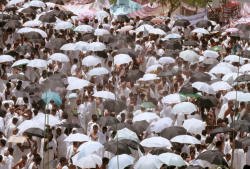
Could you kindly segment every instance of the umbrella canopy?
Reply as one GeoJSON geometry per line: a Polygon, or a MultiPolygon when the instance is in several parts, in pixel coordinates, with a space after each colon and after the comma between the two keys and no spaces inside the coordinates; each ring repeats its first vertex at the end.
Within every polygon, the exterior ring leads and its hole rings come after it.
{"type": "Polygon", "coordinates": [[[41,15],[39,18],[39,20],[42,22],[51,23],[56,22],[56,16],[54,14],[48,13],[44,15],[41,15]]]}
{"type": "Polygon", "coordinates": [[[179,135],[174,137],[169,141],[174,142],[185,144],[201,144],[201,142],[197,139],[196,138],[189,135],[179,135]]]}
{"type": "Polygon", "coordinates": [[[250,101],[250,93],[242,93],[244,94],[240,95],[239,96],[237,99],[237,101],[248,102],[250,101]]]}
{"type": "Polygon", "coordinates": [[[67,55],[60,53],[55,53],[53,54],[49,57],[49,58],[56,61],[63,62],[69,62],[70,61],[67,55]]]}
{"type": "Polygon", "coordinates": [[[175,20],[174,26],[181,26],[185,27],[190,25],[191,24],[188,20],[184,19],[180,19],[176,21],[175,20]]]}
{"type": "Polygon", "coordinates": [[[201,20],[196,23],[196,27],[203,28],[207,28],[213,25],[212,24],[209,20],[201,20]]]}
{"type": "Polygon", "coordinates": [[[103,116],[105,117],[101,117],[101,118],[97,120],[97,124],[101,124],[103,126],[111,126],[117,123],[119,123],[119,120],[117,118],[109,116],[103,116]]]}
{"type": "Polygon", "coordinates": [[[169,95],[168,95],[164,97],[163,97],[162,101],[163,103],[174,104],[182,102],[181,101],[180,95],[178,94],[171,94],[169,95]]]}
{"type": "Polygon", "coordinates": [[[84,134],[77,133],[75,134],[71,134],[66,138],[65,138],[64,142],[82,142],[89,141],[90,140],[88,136],[84,134]]]}
{"type": "Polygon", "coordinates": [[[34,136],[42,138],[44,137],[48,137],[48,134],[41,129],[39,128],[30,128],[24,131],[24,133],[26,133],[28,135],[34,136]]]}
{"type": "Polygon", "coordinates": [[[16,60],[14,59],[16,58],[11,57],[13,56],[7,55],[0,55],[0,63],[9,62],[16,60]]]}
{"type": "Polygon", "coordinates": [[[180,50],[182,47],[180,43],[176,41],[172,40],[168,41],[164,41],[163,44],[162,44],[165,49],[178,50],[180,50]]]}
{"type": "Polygon", "coordinates": [[[224,133],[228,132],[232,132],[233,130],[231,128],[227,127],[218,127],[214,129],[209,133],[211,134],[224,133]]]}
{"type": "Polygon", "coordinates": [[[77,26],[74,30],[74,31],[78,31],[82,33],[88,33],[93,31],[94,29],[92,26],[88,25],[79,25],[81,26],[77,26]]]}
{"type": "Polygon", "coordinates": [[[104,108],[105,109],[109,110],[111,112],[120,112],[127,108],[126,104],[121,100],[107,100],[103,102],[104,108]]]}
{"type": "Polygon", "coordinates": [[[240,56],[234,55],[229,55],[224,58],[225,61],[234,62],[244,63],[244,61],[240,56]]]}
{"type": "Polygon", "coordinates": [[[199,61],[199,57],[200,57],[198,54],[191,50],[188,50],[181,52],[179,57],[185,60],[186,61],[193,63],[198,62],[199,61]]]}
{"type": "Polygon", "coordinates": [[[158,24],[154,26],[154,28],[158,28],[163,30],[163,31],[167,32],[171,31],[169,27],[167,25],[163,24],[158,24]]]}
{"type": "Polygon", "coordinates": [[[131,151],[128,145],[120,142],[123,142],[121,141],[117,142],[116,140],[111,140],[113,141],[109,141],[105,143],[104,144],[104,150],[110,152],[115,155],[116,154],[120,155],[123,154],[131,154],[131,151]]]}
{"type": "Polygon", "coordinates": [[[105,91],[99,91],[93,94],[94,97],[98,97],[106,99],[111,99],[115,100],[115,94],[111,92],[105,91]]]}
{"type": "Polygon", "coordinates": [[[127,48],[122,48],[118,50],[118,53],[121,54],[126,54],[130,56],[131,57],[136,57],[137,55],[134,50],[127,48]]]}
{"type": "Polygon", "coordinates": [[[80,145],[80,147],[76,150],[79,151],[77,158],[78,160],[82,158],[83,157],[87,156],[93,153],[98,151],[99,149],[104,148],[104,146],[98,142],[94,141],[90,141],[86,142],[80,145]]]}
{"type": "Polygon", "coordinates": [[[185,41],[183,44],[183,46],[191,46],[196,47],[200,45],[195,41],[191,40],[187,40],[189,41],[185,41]]]}
{"type": "Polygon", "coordinates": [[[181,35],[174,33],[172,34],[168,34],[168,35],[163,38],[165,39],[177,39],[183,37],[181,35]]]}
{"type": "Polygon", "coordinates": [[[132,157],[126,154],[121,154],[123,155],[118,155],[118,157],[116,156],[112,158],[109,162],[108,167],[108,169],[113,169],[119,167],[117,168],[123,169],[133,164],[135,159],[132,157]]]}
{"type": "Polygon", "coordinates": [[[188,119],[184,121],[183,126],[187,131],[188,132],[194,134],[200,134],[203,132],[201,131],[205,129],[205,123],[203,121],[193,118],[190,119],[188,119]]]}
{"type": "Polygon", "coordinates": [[[52,126],[50,127],[55,126],[61,124],[61,121],[57,118],[55,116],[48,114],[40,114],[36,116],[31,120],[36,123],[37,123],[38,126],[44,130],[44,126],[47,125],[52,126]]]}
{"type": "Polygon", "coordinates": [[[169,149],[160,147],[161,148],[153,148],[150,152],[150,154],[155,155],[159,155],[164,153],[173,152],[169,149]]]}
{"type": "Polygon", "coordinates": [[[232,89],[232,86],[228,84],[229,83],[222,81],[218,81],[220,82],[216,82],[211,85],[211,86],[215,91],[226,90],[232,89]]]}
{"type": "Polygon", "coordinates": [[[131,57],[127,54],[119,54],[115,56],[114,59],[114,64],[118,66],[123,64],[127,64],[133,61],[131,57]]]}
{"type": "Polygon", "coordinates": [[[224,97],[228,100],[235,100],[236,98],[237,97],[238,97],[243,94],[245,94],[243,92],[239,91],[231,91],[227,93],[224,97]]]}
{"type": "Polygon", "coordinates": [[[97,76],[111,73],[109,71],[109,70],[103,67],[96,67],[98,68],[91,69],[87,74],[90,76],[97,76]]]}
{"type": "Polygon", "coordinates": [[[125,81],[129,82],[139,80],[137,79],[142,78],[145,73],[143,71],[137,70],[132,70],[126,74],[124,78],[125,81]]]}
{"type": "Polygon", "coordinates": [[[215,94],[215,92],[213,88],[208,84],[204,82],[196,82],[192,84],[192,87],[194,87],[199,91],[204,92],[208,94],[215,94]]]}
{"type": "Polygon", "coordinates": [[[104,29],[95,29],[94,34],[96,36],[101,36],[106,34],[110,34],[110,32],[108,30],[104,29]]]}
{"type": "Polygon", "coordinates": [[[224,154],[219,151],[213,150],[209,150],[207,151],[206,151],[198,155],[197,159],[199,159],[207,161],[211,164],[220,165],[228,166],[227,163],[223,157],[225,156],[224,154]]]}
{"type": "Polygon", "coordinates": [[[212,107],[216,107],[219,103],[215,97],[211,96],[203,96],[199,98],[200,100],[200,106],[203,107],[208,108],[212,107]]]}
{"type": "Polygon", "coordinates": [[[141,107],[146,109],[149,108],[156,108],[156,107],[153,103],[149,102],[143,102],[141,105],[141,107]]]}
{"type": "Polygon", "coordinates": [[[210,50],[206,50],[202,53],[204,57],[211,58],[215,58],[215,59],[219,57],[219,56],[218,52],[210,50]]]}
{"type": "Polygon", "coordinates": [[[236,149],[240,149],[245,148],[249,146],[250,146],[250,137],[245,137],[241,139],[236,141],[235,146],[236,149]]]}
{"type": "Polygon", "coordinates": [[[163,164],[163,163],[158,156],[154,155],[148,155],[141,157],[136,163],[134,166],[134,169],[159,169],[163,164]]]}
{"type": "Polygon", "coordinates": [[[246,72],[250,72],[250,63],[246,64],[240,67],[239,72],[245,73],[246,72]]]}
{"type": "Polygon", "coordinates": [[[115,131],[120,130],[126,128],[134,132],[136,132],[136,131],[130,124],[126,123],[115,123],[117,124],[113,124],[109,129],[109,131],[115,131]]]}
{"type": "Polygon", "coordinates": [[[87,51],[89,44],[89,43],[81,41],[79,41],[74,44],[75,50],[86,51],[87,51]]]}
{"type": "Polygon", "coordinates": [[[15,51],[18,53],[24,53],[22,54],[26,53],[30,53],[35,51],[35,48],[31,46],[19,46],[15,51]]]}
{"type": "Polygon", "coordinates": [[[197,111],[197,109],[195,105],[193,103],[189,102],[183,102],[178,104],[177,104],[172,108],[171,113],[175,114],[179,114],[181,113],[186,114],[190,114],[196,111],[197,111]]]}
{"type": "Polygon", "coordinates": [[[163,118],[162,118],[158,120],[158,121],[154,123],[153,127],[151,127],[151,131],[153,131],[157,133],[159,133],[164,129],[168,127],[172,126],[173,120],[171,118],[167,117],[163,118]]]}
{"type": "Polygon", "coordinates": [[[155,113],[147,112],[145,112],[137,115],[133,118],[133,122],[141,121],[145,120],[150,123],[154,121],[156,121],[160,119],[158,115],[155,113]]]}
{"type": "Polygon", "coordinates": [[[98,57],[99,56],[90,55],[86,57],[82,60],[82,65],[84,65],[89,67],[90,66],[95,66],[102,63],[102,58],[98,57]]]}
{"type": "Polygon", "coordinates": [[[69,85],[67,86],[67,90],[71,90],[82,89],[82,88],[87,86],[91,83],[89,81],[81,79],[75,79],[77,80],[73,80],[69,81],[69,85]]]}
{"type": "Polygon", "coordinates": [[[10,76],[9,75],[8,80],[17,79],[24,81],[29,81],[29,80],[25,75],[19,74],[14,74],[10,76]]]}
{"type": "Polygon", "coordinates": [[[30,60],[28,64],[26,65],[30,67],[41,68],[47,68],[47,61],[40,59],[33,59],[35,60],[30,60]]]}
{"type": "Polygon", "coordinates": [[[168,148],[172,147],[172,145],[169,140],[162,137],[149,137],[151,138],[147,138],[141,141],[140,144],[145,147],[163,147],[168,148]]]}
{"type": "Polygon", "coordinates": [[[72,160],[74,165],[79,167],[82,168],[96,168],[96,166],[100,166],[99,167],[102,165],[102,158],[95,154],[91,154],[87,156],[81,157],[79,160],[78,157],[79,153],[77,154],[76,155],[72,157],[72,160]]]}
{"type": "Polygon", "coordinates": [[[206,29],[202,28],[197,28],[193,30],[192,33],[196,33],[205,34],[209,34],[209,33],[206,29]]]}
{"type": "Polygon", "coordinates": [[[42,98],[47,105],[52,99],[54,102],[54,103],[60,106],[62,104],[62,100],[61,96],[57,93],[49,91],[47,92],[42,94],[42,98]]]}
{"type": "Polygon", "coordinates": [[[186,164],[184,160],[183,160],[181,156],[173,153],[162,153],[164,154],[160,154],[159,157],[162,162],[165,162],[163,163],[169,166],[174,166],[178,167],[185,166],[186,164]]]}
{"type": "Polygon", "coordinates": [[[175,127],[170,127],[166,128],[163,130],[162,131],[160,134],[162,137],[169,139],[171,139],[176,136],[186,134],[187,132],[187,130],[186,129],[182,127],[174,126],[175,127]]]}
{"type": "Polygon", "coordinates": [[[102,51],[106,49],[106,48],[105,44],[104,44],[100,42],[93,42],[89,44],[88,49],[90,51],[102,51]]]}
{"type": "Polygon", "coordinates": [[[46,90],[45,86],[44,86],[40,84],[33,83],[31,84],[24,89],[24,92],[29,92],[30,94],[30,92],[34,93],[43,92],[46,90]]]}
{"type": "Polygon", "coordinates": [[[135,130],[137,134],[142,134],[145,130],[146,132],[147,127],[148,129],[149,123],[145,120],[140,120],[142,121],[137,121],[132,124],[132,126],[135,130]]]}
{"type": "Polygon", "coordinates": [[[191,76],[190,81],[191,82],[198,82],[196,81],[202,82],[206,82],[211,81],[211,76],[209,74],[201,72],[197,73],[195,73],[195,74],[191,76]]]}
{"type": "Polygon", "coordinates": [[[126,139],[127,140],[133,140],[139,143],[140,142],[138,137],[136,133],[132,131],[127,128],[124,128],[120,130],[117,130],[117,133],[114,139],[114,140],[118,140],[118,141],[126,139]]]}
{"type": "Polygon", "coordinates": [[[161,35],[166,35],[166,33],[162,30],[158,28],[153,28],[155,29],[150,29],[149,32],[150,34],[161,35]]]}
{"type": "Polygon", "coordinates": [[[230,127],[236,129],[237,131],[250,132],[250,122],[246,120],[239,120],[232,122],[230,125],[230,127]]]}

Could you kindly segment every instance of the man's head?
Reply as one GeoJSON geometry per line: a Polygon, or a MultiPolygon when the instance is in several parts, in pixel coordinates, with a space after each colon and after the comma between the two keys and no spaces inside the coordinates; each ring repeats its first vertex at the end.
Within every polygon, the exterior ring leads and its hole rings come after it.
{"type": "Polygon", "coordinates": [[[96,122],[97,120],[98,119],[96,114],[92,115],[92,118],[93,122],[96,122]]]}

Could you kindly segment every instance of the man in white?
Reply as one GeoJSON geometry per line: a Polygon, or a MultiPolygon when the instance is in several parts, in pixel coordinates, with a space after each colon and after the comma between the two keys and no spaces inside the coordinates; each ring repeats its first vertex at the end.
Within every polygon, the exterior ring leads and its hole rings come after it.
{"type": "Polygon", "coordinates": [[[67,136],[65,133],[62,133],[62,129],[61,128],[57,128],[56,131],[57,137],[56,135],[57,147],[57,158],[60,159],[62,157],[66,157],[67,151],[67,146],[68,146],[67,142],[64,142],[64,141],[67,136]]]}

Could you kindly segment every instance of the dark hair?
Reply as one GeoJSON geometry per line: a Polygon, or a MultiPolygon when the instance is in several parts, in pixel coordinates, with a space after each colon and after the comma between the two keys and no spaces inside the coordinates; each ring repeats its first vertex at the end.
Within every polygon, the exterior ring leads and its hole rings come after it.
{"type": "Polygon", "coordinates": [[[109,163],[109,159],[105,157],[102,159],[103,165],[105,163],[109,163]]]}
{"type": "Polygon", "coordinates": [[[60,163],[65,162],[67,159],[65,157],[61,157],[60,159],[60,163]]]}

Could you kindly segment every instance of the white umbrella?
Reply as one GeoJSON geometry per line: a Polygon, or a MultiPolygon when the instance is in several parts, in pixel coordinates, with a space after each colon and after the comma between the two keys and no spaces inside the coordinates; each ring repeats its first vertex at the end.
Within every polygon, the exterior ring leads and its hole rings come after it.
{"type": "Polygon", "coordinates": [[[205,34],[209,34],[209,33],[206,29],[202,28],[197,28],[193,30],[192,33],[198,33],[205,34]]]}
{"type": "Polygon", "coordinates": [[[235,72],[236,73],[231,73],[225,74],[222,78],[222,80],[229,83],[229,84],[233,84],[237,77],[243,74],[241,73],[239,73],[239,74],[235,72]]]}
{"type": "Polygon", "coordinates": [[[173,120],[168,117],[164,117],[166,118],[161,118],[156,122],[154,124],[152,128],[151,126],[151,131],[158,133],[159,133],[164,129],[168,127],[172,126],[173,120]]]}
{"type": "Polygon", "coordinates": [[[32,120],[27,120],[23,121],[17,128],[20,130],[17,132],[22,133],[26,130],[30,128],[41,128],[39,129],[44,130],[44,126],[38,122],[36,122],[32,120]]]}
{"type": "Polygon", "coordinates": [[[218,52],[216,52],[211,50],[207,50],[203,52],[204,57],[211,58],[218,58],[219,55],[218,52]]]}
{"type": "Polygon", "coordinates": [[[74,30],[74,31],[78,31],[84,33],[88,33],[93,31],[94,29],[92,26],[88,25],[79,25],[81,26],[77,26],[74,30]]]}
{"type": "Polygon", "coordinates": [[[208,94],[215,94],[215,92],[212,87],[208,84],[203,82],[196,82],[192,84],[192,88],[193,87],[202,92],[204,92],[208,94]]]}
{"type": "Polygon", "coordinates": [[[67,55],[60,53],[56,53],[52,54],[49,58],[52,60],[58,61],[61,62],[69,62],[70,61],[67,55]]]}
{"type": "Polygon", "coordinates": [[[108,30],[104,29],[96,29],[94,33],[95,36],[101,36],[106,34],[110,34],[110,32],[108,30]]]}
{"type": "Polygon", "coordinates": [[[233,73],[233,72],[229,67],[219,66],[218,65],[214,67],[208,72],[211,73],[218,74],[222,74],[233,73]]]}
{"type": "Polygon", "coordinates": [[[240,30],[236,28],[229,28],[224,31],[225,32],[230,33],[237,32],[240,30]]]}
{"type": "Polygon", "coordinates": [[[106,49],[106,48],[105,44],[104,44],[100,42],[93,42],[89,44],[88,49],[90,51],[102,51],[106,49]]]}
{"type": "Polygon", "coordinates": [[[243,92],[239,91],[231,91],[227,93],[224,97],[228,100],[235,100],[237,98],[238,99],[239,97],[240,96],[244,94],[243,92]],[[237,97],[235,96],[237,95],[237,97]]]}
{"type": "Polygon", "coordinates": [[[100,11],[95,12],[95,16],[96,16],[98,20],[102,20],[106,17],[109,17],[109,13],[105,12],[107,11],[100,10],[100,11]]]}
{"type": "Polygon", "coordinates": [[[41,1],[32,1],[22,6],[25,8],[32,7],[39,7],[44,8],[45,7],[45,3],[41,1]]]}
{"type": "Polygon", "coordinates": [[[88,50],[89,43],[82,41],[78,41],[80,42],[76,42],[75,45],[75,50],[86,51],[88,50]]]}
{"type": "Polygon", "coordinates": [[[47,68],[47,61],[40,59],[33,59],[35,60],[32,60],[26,65],[30,67],[43,68],[47,68]]]}
{"type": "Polygon", "coordinates": [[[195,105],[193,103],[189,102],[183,102],[178,104],[177,104],[172,108],[171,113],[176,114],[182,114],[180,113],[185,114],[190,114],[196,111],[197,111],[197,109],[195,105]]]}
{"type": "Polygon", "coordinates": [[[48,114],[44,115],[46,114],[40,114],[36,116],[32,119],[34,122],[40,123],[38,124],[44,127],[46,125],[53,126],[58,125],[62,123],[59,119],[52,115],[48,114]],[[45,120],[46,117],[46,122],[45,120]]]}
{"type": "Polygon", "coordinates": [[[160,119],[160,117],[155,113],[146,112],[139,114],[134,117],[133,119],[133,123],[137,121],[141,121],[145,120],[150,123],[154,121],[156,121],[160,119]]]}
{"type": "Polygon", "coordinates": [[[13,63],[11,67],[14,67],[28,64],[30,61],[31,60],[25,59],[20,59],[22,60],[17,60],[17,61],[13,63]]]}
{"type": "Polygon", "coordinates": [[[250,101],[250,93],[244,93],[242,94],[237,97],[237,101],[248,102],[250,101]]]}
{"type": "Polygon", "coordinates": [[[125,32],[133,29],[134,27],[130,25],[126,26],[125,26],[120,29],[120,32],[125,32]]]}
{"type": "Polygon", "coordinates": [[[87,156],[83,157],[79,159],[78,158],[79,153],[77,154],[76,155],[72,157],[72,160],[74,165],[79,167],[82,168],[96,168],[96,164],[97,165],[100,167],[102,164],[102,160],[100,156],[99,158],[99,156],[95,154],[91,154],[87,156]]]}
{"type": "Polygon", "coordinates": [[[147,155],[142,157],[138,160],[134,166],[134,169],[160,169],[160,168],[163,164],[163,163],[159,158],[159,157],[155,155],[151,155],[149,154],[147,155]]]}
{"type": "Polygon", "coordinates": [[[119,54],[115,56],[114,59],[114,64],[118,66],[124,64],[128,64],[128,63],[133,61],[131,57],[127,54],[119,54]]]}
{"type": "Polygon", "coordinates": [[[172,146],[171,142],[167,139],[162,137],[149,137],[151,138],[147,138],[141,141],[140,144],[145,147],[160,147],[171,148],[172,146]]]}
{"type": "Polygon", "coordinates": [[[149,74],[144,74],[144,76],[138,80],[141,81],[152,81],[157,79],[161,79],[159,77],[158,78],[156,74],[147,73],[149,74]]]}
{"type": "Polygon", "coordinates": [[[194,63],[199,61],[199,57],[200,57],[198,54],[191,50],[187,50],[180,52],[179,57],[185,60],[186,61],[193,63],[194,63]]]}
{"type": "Polygon", "coordinates": [[[211,83],[212,88],[216,91],[224,90],[228,90],[232,88],[232,86],[228,84],[229,83],[222,81],[218,81],[220,82],[216,82],[212,84],[211,83]]]}
{"type": "Polygon", "coordinates": [[[168,34],[165,38],[164,36],[164,39],[175,39],[183,37],[182,36],[178,34],[174,34],[176,33],[172,34],[168,34]]]}
{"type": "Polygon", "coordinates": [[[163,66],[159,64],[154,64],[156,65],[153,65],[147,68],[146,73],[150,73],[157,70],[159,68],[163,68],[163,66]]]}
{"type": "Polygon", "coordinates": [[[118,130],[116,135],[114,139],[115,140],[119,139],[118,140],[118,141],[121,140],[127,139],[136,141],[138,143],[140,142],[138,137],[136,133],[132,131],[127,128],[123,128],[122,130],[118,130]]]}
{"type": "Polygon", "coordinates": [[[128,166],[132,165],[134,162],[135,158],[132,157],[126,154],[120,154],[122,155],[118,155],[118,157],[116,156],[112,158],[109,162],[108,167],[108,169],[114,169],[116,168],[123,169],[128,166]]]}
{"type": "Polygon", "coordinates": [[[226,62],[221,62],[215,66],[223,67],[227,67],[227,68],[231,69],[232,72],[236,72],[236,68],[231,64],[226,62]]]}
{"type": "Polygon", "coordinates": [[[68,44],[64,44],[60,49],[61,50],[69,51],[73,51],[77,49],[75,49],[75,44],[73,43],[66,43],[68,44]]]}
{"type": "Polygon", "coordinates": [[[203,132],[201,131],[205,129],[205,123],[202,121],[194,118],[190,118],[192,119],[185,120],[183,124],[183,126],[187,131],[188,132],[192,133],[193,134],[200,134],[203,132]]]}
{"type": "Polygon", "coordinates": [[[226,61],[235,62],[244,63],[244,60],[240,57],[236,55],[229,55],[225,57],[224,60],[226,61]]]}
{"type": "Polygon", "coordinates": [[[185,144],[201,144],[201,142],[197,139],[196,138],[189,135],[180,135],[176,136],[169,141],[174,142],[185,144]]]}
{"type": "Polygon", "coordinates": [[[157,35],[166,35],[166,33],[162,30],[158,28],[153,28],[155,29],[151,29],[150,28],[149,33],[157,35]]]}
{"type": "Polygon", "coordinates": [[[67,86],[67,90],[71,90],[82,89],[84,87],[88,86],[90,82],[86,80],[80,79],[78,80],[76,80],[72,82],[73,81],[69,81],[69,85],[67,86]]]}
{"type": "Polygon", "coordinates": [[[63,29],[62,30],[68,29],[74,26],[73,25],[72,23],[63,21],[64,22],[61,22],[57,23],[54,27],[54,29],[59,30],[63,29]]]}
{"type": "Polygon", "coordinates": [[[25,22],[22,26],[25,27],[35,27],[43,25],[42,24],[42,22],[38,20],[33,20],[25,22]]]}
{"type": "Polygon", "coordinates": [[[175,59],[174,59],[170,57],[162,57],[157,61],[161,64],[168,64],[175,63],[175,59]]]}
{"type": "Polygon", "coordinates": [[[0,63],[6,62],[10,62],[15,60],[16,59],[9,55],[0,55],[0,63]]]}
{"type": "Polygon", "coordinates": [[[98,91],[94,93],[93,96],[96,97],[107,99],[110,99],[115,100],[115,94],[111,92],[107,91],[98,91]]]}
{"type": "Polygon", "coordinates": [[[88,156],[88,155],[98,151],[99,149],[104,148],[104,146],[98,142],[94,141],[90,141],[86,142],[80,145],[80,147],[76,150],[79,151],[78,156],[77,160],[78,158],[78,160],[83,157],[88,156]]]}
{"type": "Polygon", "coordinates": [[[22,28],[18,30],[17,33],[23,33],[32,32],[36,32],[40,33],[43,38],[46,38],[47,36],[46,32],[43,31],[43,30],[35,28],[22,28]]]}
{"type": "Polygon", "coordinates": [[[90,140],[88,136],[84,134],[78,133],[74,134],[70,134],[69,136],[65,138],[64,142],[82,142],[89,141],[90,140]]]}
{"type": "Polygon", "coordinates": [[[164,154],[160,154],[159,157],[162,162],[165,162],[163,163],[169,166],[174,166],[178,167],[185,166],[186,164],[182,157],[179,155],[172,153],[162,153],[164,154]]]}
{"type": "Polygon", "coordinates": [[[181,101],[180,95],[178,94],[171,94],[169,95],[168,95],[164,97],[163,96],[162,103],[174,104],[182,102],[181,101]]]}
{"type": "Polygon", "coordinates": [[[98,76],[106,74],[109,74],[109,70],[103,67],[96,67],[98,68],[91,69],[87,74],[87,75],[92,76],[98,76]]]}
{"type": "Polygon", "coordinates": [[[95,66],[102,63],[102,58],[98,57],[99,56],[90,55],[86,57],[82,60],[82,65],[84,65],[89,67],[90,66],[95,66]]]}
{"type": "Polygon", "coordinates": [[[248,72],[250,72],[250,63],[246,64],[240,67],[239,72],[243,73],[248,72]]]}
{"type": "Polygon", "coordinates": [[[136,34],[137,33],[141,32],[145,30],[150,31],[148,30],[154,29],[154,27],[150,25],[146,24],[143,24],[145,25],[142,25],[135,30],[136,34]]]}
{"type": "Polygon", "coordinates": [[[10,0],[6,6],[11,6],[19,3],[23,3],[25,1],[23,0],[11,0],[11,2],[10,0]]]}

